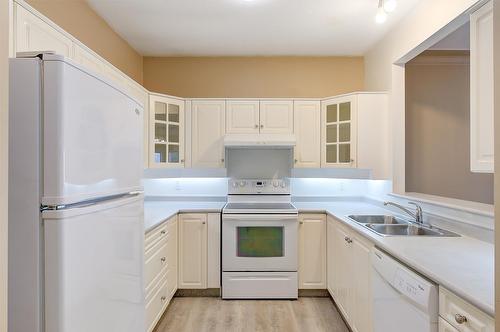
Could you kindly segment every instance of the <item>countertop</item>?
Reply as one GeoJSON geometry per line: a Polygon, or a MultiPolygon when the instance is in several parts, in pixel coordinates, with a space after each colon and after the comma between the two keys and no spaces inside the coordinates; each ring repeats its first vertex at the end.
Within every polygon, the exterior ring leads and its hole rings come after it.
{"type": "MultiPolygon", "coordinates": [[[[353,214],[394,214],[393,212],[371,203],[362,201],[340,201],[338,202],[294,202],[300,213],[326,213],[338,219],[365,237],[371,240],[375,245],[438,284],[448,289],[490,315],[494,317],[494,245],[466,236],[452,238],[436,237],[383,237],[350,220],[347,216],[353,214]]],[[[188,213],[205,212],[221,212],[225,202],[195,201],[145,201],[145,228],[146,232],[152,229],[170,217],[180,212],[188,213]]]]}
{"type": "Polygon", "coordinates": [[[146,233],[153,229],[167,219],[179,213],[217,213],[222,211],[222,209],[226,203],[224,202],[202,201],[145,201],[144,206],[144,225],[146,233]]]}
{"type": "Polygon", "coordinates": [[[372,241],[375,245],[438,284],[448,289],[490,315],[495,316],[494,303],[494,246],[489,243],[465,236],[451,238],[439,237],[383,237],[350,220],[347,216],[353,214],[373,214],[394,213],[370,203],[362,202],[294,202],[295,206],[303,213],[312,212],[330,214],[348,225],[359,233],[372,241]]]}

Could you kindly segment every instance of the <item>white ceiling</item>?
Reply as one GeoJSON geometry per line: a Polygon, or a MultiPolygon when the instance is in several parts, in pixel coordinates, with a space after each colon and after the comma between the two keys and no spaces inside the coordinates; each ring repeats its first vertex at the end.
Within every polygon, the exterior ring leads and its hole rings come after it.
{"type": "Polygon", "coordinates": [[[144,55],[166,56],[179,55],[204,56],[224,55],[228,56],[273,55],[362,55],[408,12],[420,0],[399,0],[397,10],[390,14],[386,23],[381,25],[374,23],[378,0],[177,0],[87,0],[94,10],[106,20],[114,30],[126,40],[140,53],[144,55]]]}

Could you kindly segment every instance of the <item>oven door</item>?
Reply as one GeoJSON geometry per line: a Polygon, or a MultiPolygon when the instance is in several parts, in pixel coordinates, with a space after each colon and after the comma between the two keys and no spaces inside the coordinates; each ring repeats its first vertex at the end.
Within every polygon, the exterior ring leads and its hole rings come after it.
{"type": "Polygon", "coordinates": [[[294,214],[223,214],[222,237],[222,267],[224,272],[235,271],[297,271],[297,262],[298,250],[297,246],[298,216],[294,214]]]}

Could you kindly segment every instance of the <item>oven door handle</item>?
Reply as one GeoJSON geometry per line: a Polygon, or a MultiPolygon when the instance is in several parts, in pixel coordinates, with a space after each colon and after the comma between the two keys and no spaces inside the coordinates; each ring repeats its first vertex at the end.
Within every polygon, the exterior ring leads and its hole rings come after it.
{"type": "Polygon", "coordinates": [[[298,215],[293,215],[271,214],[258,214],[260,215],[252,214],[247,215],[243,214],[227,214],[222,216],[223,222],[232,221],[237,221],[235,222],[252,220],[257,221],[280,221],[293,222],[298,220],[298,215]]]}

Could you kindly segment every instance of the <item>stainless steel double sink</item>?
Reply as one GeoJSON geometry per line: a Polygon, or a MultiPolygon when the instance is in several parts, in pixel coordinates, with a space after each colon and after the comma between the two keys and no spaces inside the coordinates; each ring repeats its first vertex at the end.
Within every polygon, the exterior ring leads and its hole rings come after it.
{"type": "Polygon", "coordinates": [[[406,219],[389,215],[348,215],[349,218],[370,230],[382,236],[420,236],[443,237],[460,237],[458,234],[435,227],[428,225],[421,225],[406,219]]]}

